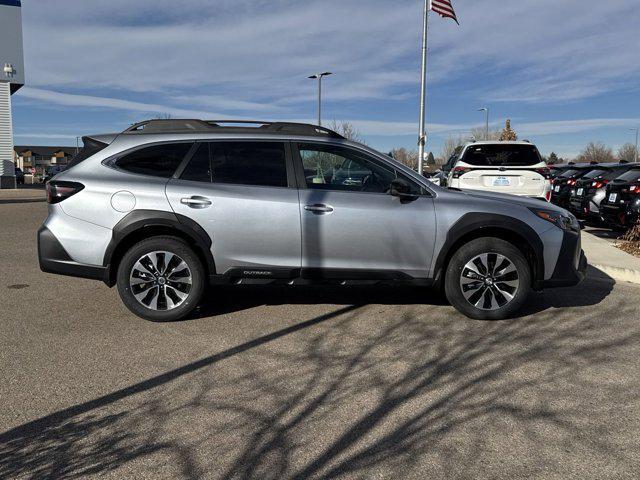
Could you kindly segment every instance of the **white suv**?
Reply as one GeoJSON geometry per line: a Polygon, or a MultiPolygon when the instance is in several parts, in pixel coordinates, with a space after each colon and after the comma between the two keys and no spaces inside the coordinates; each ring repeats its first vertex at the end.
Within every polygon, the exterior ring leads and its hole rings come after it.
{"type": "Polygon", "coordinates": [[[489,142],[475,142],[466,144],[455,159],[450,160],[453,164],[448,177],[448,186],[465,190],[480,190],[505,193],[522,196],[550,200],[551,192],[550,170],[534,145],[526,141],[514,142],[505,142],[491,141],[489,142]]]}

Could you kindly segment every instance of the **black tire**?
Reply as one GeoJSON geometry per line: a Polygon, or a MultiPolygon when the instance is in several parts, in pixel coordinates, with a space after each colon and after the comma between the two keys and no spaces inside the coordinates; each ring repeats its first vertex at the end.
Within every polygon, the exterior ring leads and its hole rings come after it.
{"type": "Polygon", "coordinates": [[[527,299],[531,289],[531,273],[529,264],[521,251],[509,242],[494,237],[486,237],[473,240],[459,248],[452,257],[447,267],[445,278],[445,292],[448,300],[455,308],[469,318],[481,320],[501,320],[513,316],[522,306],[527,299]],[[474,263],[475,271],[465,268],[474,260],[478,261],[480,256],[480,266],[474,263]],[[489,254],[486,258],[489,267],[482,271],[484,254],[489,254]],[[513,268],[507,267],[497,270],[504,264],[502,258],[506,259],[513,268]],[[477,272],[487,275],[476,275],[477,272]],[[493,265],[493,273],[489,271],[493,265]],[[515,277],[512,270],[516,271],[515,277]]]}
{"type": "Polygon", "coordinates": [[[156,322],[176,321],[184,318],[194,310],[200,302],[206,286],[205,270],[199,258],[188,244],[177,237],[165,236],[157,236],[137,243],[126,252],[119,265],[117,275],[117,288],[122,301],[131,312],[144,319],[156,322]],[[166,254],[157,255],[153,252],[167,252],[177,257],[170,265],[165,265],[162,274],[159,270],[153,276],[146,274],[154,269],[146,270],[144,280],[152,280],[140,285],[132,285],[132,276],[140,275],[142,270],[137,262],[144,258],[143,263],[148,265],[150,258],[159,259],[162,268],[166,254]],[[148,306],[142,303],[148,298],[137,299],[134,290],[138,290],[139,297],[148,290],[151,298],[148,306]],[[183,260],[187,267],[185,270],[177,260],[183,260]],[[169,272],[170,268],[177,270],[180,265],[179,271],[169,272]],[[162,284],[158,283],[163,277],[162,284]],[[152,286],[145,290],[151,284],[152,286]]]}

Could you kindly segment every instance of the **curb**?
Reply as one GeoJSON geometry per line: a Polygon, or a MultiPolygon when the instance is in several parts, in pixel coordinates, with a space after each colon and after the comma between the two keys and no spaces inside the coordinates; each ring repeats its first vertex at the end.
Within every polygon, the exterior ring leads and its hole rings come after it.
{"type": "Polygon", "coordinates": [[[591,266],[599,270],[615,280],[627,282],[636,284],[640,284],[640,270],[630,269],[625,268],[591,264],[591,266]]]}
{"type": "Polygon", "coordinates": [[[47,202],[46,198],[17,198],[13,199],[0,199],[0,204],[13,204],[26,203],[30,203],[47,202]]]}

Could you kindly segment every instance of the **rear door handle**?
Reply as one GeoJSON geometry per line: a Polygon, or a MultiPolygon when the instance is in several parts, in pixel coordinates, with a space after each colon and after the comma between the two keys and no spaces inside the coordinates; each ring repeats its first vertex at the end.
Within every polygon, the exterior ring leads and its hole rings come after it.
{"type": "Polygon", "coordinates": [[[199,196],[192,196],[185,198],[181,198],[180,203],[188,206],[195,209],[201,209],[209,207],[213,203],[205,197],[199,196]]]}
{"type": "Polygon", "coordinates": [[[333,212],[334,210],[332,207],[324,204],[315,204],[311,205],[305,205],[304,209],[313,213],[318,214],[324,214],[333,212]]]}

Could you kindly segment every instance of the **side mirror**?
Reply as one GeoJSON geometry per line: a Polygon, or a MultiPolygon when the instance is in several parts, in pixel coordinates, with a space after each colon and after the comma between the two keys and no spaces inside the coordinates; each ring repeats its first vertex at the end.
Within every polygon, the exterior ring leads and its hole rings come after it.
{"type": "Polygon", "coordinates": [[[403,179],[397,178],[392,181],[390,185],[390,195],[400,198],[401,202],[405,202],[414,200],[418,197],[411,193],[411,187],[409,183],[403,179]]]}

